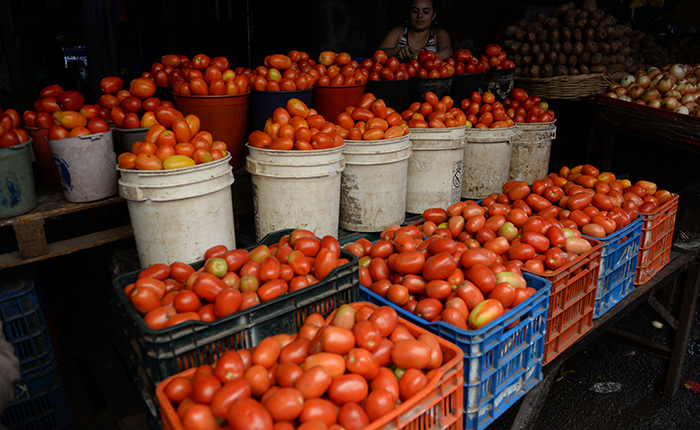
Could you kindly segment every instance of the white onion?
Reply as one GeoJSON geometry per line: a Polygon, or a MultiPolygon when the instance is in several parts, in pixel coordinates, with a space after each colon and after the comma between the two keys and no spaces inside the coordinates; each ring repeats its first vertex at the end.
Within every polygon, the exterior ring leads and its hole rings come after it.
{"type": "Polygon", "coordinates": [[[686,103],[690,102],[694,102],[696,97],[692,94],[685,94],[681,99],[681,103],[685,104],[686,103]]]}
{"type": "Polygon", "coordinates": [[[626,88],[628,87],[632,84],[636,82],[636,78],[632,75],[626,75],[628,76],[623,77],[620,83],[622,86],[622,87],[626,88]]]}
{"type": "Polygon", "coordinates": [[[651,77],[646,74],[642,74],[644,75],[640,75],[637,79],[637,84],[638,84],[644,88],[647,88],[651,82],[651,77]]]}
{"type": "Polygon", "coordinates": [[[647,103],[647,105],[650,107],[657,108],[661,108],[662,104],[660,99],[655,99],[647,103]]]}
{"type": "Polygon", "coordinates": [[[689,110],[687,107],[680,105],[682,106],[679,106],[674,109],[673,108],[673,112],[687,115],[689,114],[689,110]]]}
{"type": "Polygon", "coordinates": [[[622,100],[630,102],[633,102],[634,100],[630,97],[627,95],[622,95],[618,97],[621,101],[622,100]]]}
{"type": "Polygon", "coordinates": [[[662,108],[666,110],[673,110],[677,107],[678,107],[680,103],[677,98],[669,97],[665,97],[662,102],[662,108]]]}
{"type": "Polygon", "coordinates": [[[675,89],[672,90],[665,93],[665,97],[672,97],[679,100],[683,97],[682,96],[681,92],[675,89]]]}

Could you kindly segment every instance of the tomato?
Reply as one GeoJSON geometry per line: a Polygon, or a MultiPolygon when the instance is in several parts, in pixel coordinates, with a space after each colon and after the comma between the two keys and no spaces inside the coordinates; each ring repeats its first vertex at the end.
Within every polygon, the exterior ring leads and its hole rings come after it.
{"type": "Polygon", "coordinates": [[[227,420],[232,430],[272,430],[274,423],[272,415],[268,411],[261,403],[254,399],[247,397],[242,397],[233,402],[227,413],[227,420]]]}
{"type": "Polygon", "coordinates": [[[442,252],[428,258],[425,262],[422,272],[423,277],[428,281],[439,279],[445,279],[456,270],[456,263],[452,257],[452,255],[446,252],[442,252]]]}
{"type": "Polygon", "coordinates": [[[267,368],[277,361],[281,350],[281,345],[276,339],[269,337],[262,340],[255,349],[252,356],[252,364],[259,364],[267,368]]]}
{"type": "Polygon", "coordinates": [[[338,423],[344,430],[361,430],[369,426],[370,420],[363,408],[363,407],[356,403],[351,402],[343,405],[340,409],[338,415],[338,423]]]}
{"type": "Polygon", "coordinates": [[[323,366],[330,374],[332,378],[334,378],[345,373],[346,368],[345,361],[342,355],[331,353],[321,352],[316,354],[310,355],[305,359],[303,367],[307,371],[316,366],[323,366]]]}
{"type": "Polygon", "coordinates": [[[220,390],[222,386],[222,384],[218,378],[213,375],[205,374],[200,374],[194,376],[192,387],[193,391],[192,396],[196,402],[208,405],[210,404],[216,392],[220,390]]]}
{"type": "Polygon", "coordinates": [[[142,100],[144,100],[154,96],[156,90],[156,86],[155,82],[149,79],[140,77],[135,79],[131,81],[129,88],[129,93],[133,96],[137,97],[142,100]]]}
{"type": "MultiPolygon", "coordinates": [[[[211,409],[215,416],[219,418],[226,418],[228,410],[234,402],[240,398],[250,397],[252,393],[252,388],[247,379],[243,378],[241,373],[241,377],[230,381],[224,384],[214,395],[211,401],[211,409]]],[[[217,363],[217,369],[220,364],[220,359],[217,363]]],[[[237,355],[234,351],[228,351],[233,353],[237,355]]]]}
{"type": "MultiPolygon", "coordinates": [[[[10,130],[6,131],[0,133],[0,148],[5,148],[17,145],[21,143],[19,138],[17,134],[10,130]]],[[[49,140],[59,140],[55,139],[49,138],[49,140]]],[[[2,130],[2,127],[0,127],[0,130],[2,130]]],[[[67,137],[69,136],[64,136],[67,137]]],[[[63,137],[58,137],[61,138],[63,137]]]]}
{"type": "Polygon", "coordinates": [[[195,312],[199,310],[202,306],[201,300],[197,294],[192,291],[186,290],[178,292],[173,301],[173,307],[179,312],[195,312]]]}
{"type": "Polygon", "coordinates": [[[376,325],[382,337],[386,337],[390,335],[398,323],[398,313],[391,307],[387,306],[383,306],[376,309],[374,313],[370,316],[369,321],[376,325]]]}
{"type": "Polygon", "coordinates": [[[295,386],[305,399],[319,398],[327,391],[333,379],[326,367],[321,365],[306,370],[296,382],[295,386]]]}
{"type": "Polygon", "coordinates": [[[349,372],[363,376],[365,379],[370,380],[374,379],[378,374],[380,366],[378,361],[371,351],[363,348],[353,348],[348,354],[346,358],[346,367],[349,372]]]}
{"type": "Polygon", "coordinates": [[[185,377],[174,377],[168,384],[165,388],[164,392],[170,401],[176,405],[180,403],[184,400],[192,395],[192,379],[185,377]]]}
{"type": "Polygon", "coordinates": [[[328,398],[336,404],[339,405],[343,405],[347,403],[360,403],[364,401],[369,392],[369,387],[366,379],[362,376],[358,374],[345,374],[334,378],[328,390],[328,398]]]}
{"type": "Polygon", "coordinates": [[[478,329],[482,327],[500,316],[504,313],[504,308],[500,301],[493,299],[486,299],[474,308],[470,314],[468,321],[470,326],[474,329],[478,329]]]}
{"type": "Polygon", "coordinates": [[[153,310],[161,306],[161,301],[157,294],[151,288],[134,288],[129,292],[128,297],[136,310],[140,313],[144,315],[153,310]]]}
{"type": "Polygon", "coordinates": [[[182,425],[185,429],[214,430],[219,428],[217,418],[209,406],[201,404],[194,404],[183,414],[182,421],[182,425]]]}
{"type": "Polygon", "coordinates": [[[435,318],[441,314],[444,308],[442,303],[440,300],[433,298],[427,298],[422,300],[417,304],[415,309],[414,314],[421,318],[425,319],[427,321],[431,321],[435,318]]]}
{"type": "Polygon", "coordinates": [[[404,372],[399,381],[399,393],[401,401],[406,401],[418,392],[427,386],[429,379],[421,370],[414,368],[409,368],[404,372]]]}
{"type": "Polygon", "coordinates": [[[115,94],[122,89],[123,85],[122,79],[116,76],[111,76],[102,79],[99,84],[101,91],[105,94],[115,94]]]}
{"type": "Polygon", "coordinates": [[[544,264],[550,269],[555,271],[561,267],[568,263],[568,257],[566,253],[561,248],[557,247],[553,247],[548,250],[545,254],[545,259],[544,264]]]}
{"type": "Polygon", "coordinates": [[[327,248],[322,248],[318,253],[316,257],[314,265],[315,275],[319,280],[323,280],[335,268],[338,259],[335,251],[327,248]]]}

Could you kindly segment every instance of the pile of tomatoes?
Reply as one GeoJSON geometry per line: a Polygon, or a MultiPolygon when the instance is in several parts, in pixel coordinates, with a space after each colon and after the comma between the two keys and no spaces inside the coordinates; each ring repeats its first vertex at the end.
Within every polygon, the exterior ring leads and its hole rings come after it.
{"type": "Polygon", "coordinates": [[[455,62],[455,74],[461,75],[464,74],[482,74],[487,72],[490,67],[487,61],[480,61],[472,55],[471,51],[464,48],[453,53],[452,58],[455,62]]]}
{"type": "Polygon", "coordinates": [[[249,81],[245,77],[229,67],[229,63],[226,57],[217,57],[211,58],[204,54],[197,54],[190,63],[181,68],[181,74],[179,79],[173,85],[173,92],[178,95],[195,95],[199,96],[212,95],[231,95],[244,94],[249,91],[249,81]]]}
{"type": "Polygon", "coordinates": [[[419,52],[417,58],[408,63],[407,69],[410,77],[427,78],[441,78],[450,77],[455,74],[455,63],[452,58],[448,58],[445,62],[432,51],[424,50],[419,52]],[[411,67],[416,67],[415,76],[411,74],[411,67]]]}
{"type": "Polygon", "coordinates": [[[493,93],[487,91],[482,94],[478,92],[473,92],[469,99],[462,100],[460,107],[467,117],[467,121],[471,123],[476,129],[495,128],[502,128],[514,126],[514,120],[508,116],[505,106],[501,102],[496,101],[493,93]]]}
{"type": "Polygon", "coordinates": [[[361,62],[360,67],[369,72],[366,80],[373,81],[396,81],[409,79],[408,67],[408,63],[400,63],[396,57],[387,57],[387,54],[382,50],[376,50],[372,58],[366,58],[361,62]]]}
{"type": "Polygon", "coordinates": [[[319,86],[351,86],[365,84],[369,76],[369,71],[360,67],[359,63],[351,58],[347,52],[336,53],[331,51],[325,51],[320,54],[318,64],[314,67],[319,74],[319,77],[314,85],[319,86]]]}
{"type": "Polygon", "coordinates": [[[507,115],[516,123],[541,123],[554,121],[555,117],[555,112],[549,108],[548,102],[542,101],[540,97],[534,96],[529,96],[522,88],[514,88],[511,92],[510,96],[504,100],[503,105],[505,106],[507,115]]]}
{"type": "Polygon", "coordinates": [[[177,262],[170,265],[154,264],[140,272],[136,281],[124,288],[124,293],[149,327],[156,330],[191,320],[209,322],[225,317],[276,298],[284,294],[294,292],[325,279],[334,268],[350,262],[341,257],[341,249],[336,239],[330,236],[318,240],[311,231],[298,229],[283,237],[277,244],[271,246],[261,245],[250,251],[243,249],[228,250],[223,244],[206,250],[204,267],[197,271],[188,264],[177,262]]]}
{"type": "Polygon", "coordinates": [[[373,93],[365,93],[361,98],[356,106],[349,106],[342,112],[335,117],[339,132],[344,139],[353,140],[375,140],[396,138],[407,135],[410,131],[407,122],[381,99],[376,99],[373,93]]]}
{"type": "Polygon", "coordinates": [[[20,116],[17,110],[11,108],[4,111],[0,107],[0,148],[4,148],[21,144],[28,141],[29,137],[26,131],[20,127],[20,116]]]}
{"type": "Polygon", "coordinates": [[[498,70],[505,69],[512,69],[516,67],[513,61],[507,59],[505,53],[499,44],[489,44],[484,48],[484,53],[479,55],[479,61],[487,63],[490,70],[494,68],[498,70]]]}
{"type": "Polygon", "coordinates": [[[122,89],[122,80],[114,75],[101,80],[100,87],[103,94],[99,100],[99,104],[109,111],[110,118],[118,128],[131,130],[142,128],[149,128],[160,123],[158,119],[164,120],[163,112],[174,112],[174,104],[169,101],[161,101],[158,97],[154,97],[156,89],[155,83],[148,78],[141,77],[134,80],[130,83],[129,90],[122,89]]]}
{"type": "Polygon", "coordinates": [[[227,151],[227,144],[222,141],[214,141],[211,132],[200,130],[201,122],[198,116],[192,114],[185,116],[177,109],[166,106],[161,106],[152,113],[157,122],[148,129],[143,141],[135,142],[130,152],[125,152],[118,157],[119,167],[123,169],[152,170],[166,170],[193,166],[225,158],[227,151]]]}
{"type": "Polygon", "coordinates": [[[172,378],[163,391],[175,408],[185,430],[219,429],[222,422],[231,430],[267,429],[333,429],[360,430],[388,414],[425,388],[437,374],[443,363],[443,351],[436,335],[407,328],[393,308],[358,305],[342,305],[327,323],[320,314],[309,314],[297,335],[280,334],[265,338],[253,349],[224,352],[214,366],[202,365],[190,377],[180,376],[172,378]]]}
{"type": "Polygon", "coordinates": [[[188,57],[180,54],[167,54],[162,56],[161,61],[153,63],[149,71],[142,73],[142,77],[150,79],[154,81],[157,87],[172,87],[177,81],[182,79],[182,69],[188,67],[190,61],[188,57]]]}
{"type": "Polygon", "coordinates": [[[440,100],[434,92],[427,92],[424,97],[424,102],[415,102],[410,105],[407,110],[401,113],[401,117],[408,122],[409,128],[440,128],[464,126],[471,127],[464,112],[457,107],[453,107],[454,100],[449,96],[445,96],[440,100]]]}
{"type": "Polygon", "coordinates": [[[318,71],[312,67],[317,66],[313,60],[309,58],[307,53],[300,51],[292,51],[286,55],[280,54],[268,55],[264,60],[264,64],[247,74],[250,85],[255,91],[289,91],[304,90],[312,88],[320,75],[318,71]],[[304,70],[301,70],[301,65],[303,65],[304,70]]]}
{"type": "Polygon", "coordinates": [[[276,108],[272,117],[267,120],[264,126],[264,131],[256,130],[249,135],[249,144],[254,147],[275,150],[303,150],[326,149],[342,146],[343,137],[337,132],[338,128],[334,123],[327,120],[313,109],[308,108],[304,102],[295,98],[287,101],[286,108],[276,108]]]}

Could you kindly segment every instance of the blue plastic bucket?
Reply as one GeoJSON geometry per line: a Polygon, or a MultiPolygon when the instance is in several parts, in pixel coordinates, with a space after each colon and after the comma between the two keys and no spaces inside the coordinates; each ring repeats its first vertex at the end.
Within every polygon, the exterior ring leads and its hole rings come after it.
{"type": "Polygon", "coordinates": [[[249,134],[256,130],[263,130],[266,120],[272,117],[274,110],[279,107],[285,107],[289,99],[296,98],[302,101],[309,107],[311,107],[313,87],[308,89],[292,91],[252,91],[249,97],[248,104],[248,117],[247,130],[249,134]]]}
{"type": "Polygon", "coordinates": [[[35,208],[37,204],[31,157],[31,138],[26,142],[17,145],[0,149],[0,219],[12,217],[26,213],[35,208]]]}

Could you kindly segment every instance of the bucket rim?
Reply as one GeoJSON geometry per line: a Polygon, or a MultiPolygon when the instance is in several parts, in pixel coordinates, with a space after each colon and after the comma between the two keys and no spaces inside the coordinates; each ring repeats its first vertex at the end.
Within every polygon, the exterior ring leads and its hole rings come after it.
{"type": "Polygon", "coordinates": [[[115,129],[121,133],[141,132],[149,130],[152,127],[148,127],[133,129],[126,129],[120,128],[115,126],[114,129],[115,129]]]}
{"type": "Polygon", "coordinates": [[[19,150],[31,145],[33,142],[33,140],[30,136],[27,141],[19,143],[19,144],[7,147],[1,148],[0,147],[0,151],[5,150],[19,150]]]}
{"type": "Polygon", "coordinates": [[[303,93],[312,92],[314,88],[315,87],[313,87],[301,90],[282,91],[278,91],[256,90],[252,91],[251,89],[250,94],[260,94],[271,95],[288,94],[303,93]]]}
{"type": "Polygon", "coordinates": [[[83,141],[89,140],[92,141],[98,140],[109,135],[111,136],[114,130],[110,128],[108,131],[100,133],[94,133],[89,135],[81,136],[69,137],[61,139],[55,140],[49,140],[47,139],[50,145],[53,144],[72,142],[83,141]]]}
{"type": "Polygon", "coordinates": [[[343,147],[347,142],[347,144],[357,146],[362,146],[381,145],[388,144],[397,143],[403,140],[410,140],[411,132],[403,136],[398,137],[390,139],[370,140],[357,140],[343,139],[343,147]]]}
{"type": "Polygon", "coordinates": [[[228,95],[189,95],[177,94],[174,92],[172,92],[173,96],[177,98],[177,97],[194,99],[219,99],[234,98],[248,96],[252,93],[250,87],[247,92],[242,94],[228,95]]]}
{"type": "Polygon", "coordinates": [[[365,87],[366,85],[366,81],[365,83],[352,85],[334,86],[315,86],[314,85],[313,90],[317,89],[326,91],[327,90],[330,92],[336,92],[345,89],[357,89],[361,87],[365,87]]]}
{"type": "Polygon", "coordinates": [[[128,175],[136,175],[149,177],[166,176],[170,176],[184,173],[188,173],[197,170],[203,170],[218,167],[222,164],[228,164],[228,162],[231,158],[231,154],[227,151],[227,155],[220,159],[205,163],[175,169],[159,170],[148,170],[128,169],[124,169],[116,165],[116,169],[119,173],[124,172],[128,175]]]}
{"type": "Polygon", "coordinates": [[[515,123],[516,128],[527,130],[531,128],[534,129],[538,129],[538,127],[543,127],[544,129],[545,125],[548,128],[556,123],[557,119],[555,118],[553,121],[549,122],[526,123],[515,123]]]}
{"type": "Polygon", "coordinates": [[[290,156],[306,156],[312,154],[318,155],[322,155],[331,154],[335,152],[342,152],[342,149],[346,147],[344,142],[341,146],[330,148],[317,150],[317,149],[312,150],[308,151],[292,150],[272,150],[265,148],[260,148],[251,146],[247,141],[245,146],[253,151],[257,150],[267,154],[273,155],[290,156]]]}

